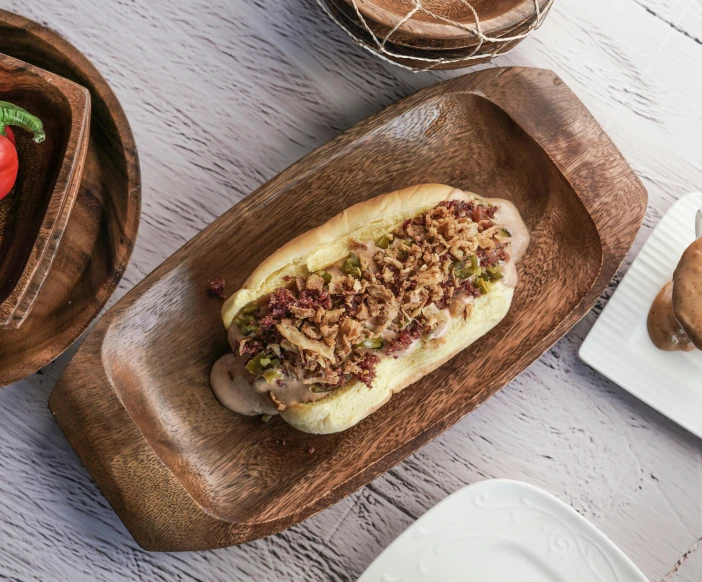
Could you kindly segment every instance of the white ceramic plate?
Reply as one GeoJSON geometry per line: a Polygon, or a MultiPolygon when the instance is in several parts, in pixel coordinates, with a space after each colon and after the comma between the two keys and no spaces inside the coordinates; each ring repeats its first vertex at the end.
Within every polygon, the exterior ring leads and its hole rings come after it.
{"type": "Polygon", "coordinates": [[[657,349],[649,338],[647,330],[647,314],[653,299],[664,284],[670,280],[682,253],[695,239],[695,214],[702,205],[702,193],[692,193],[681,198],[665,215],[646,242],[580,348],[579,355],[581,359],[631,393],[696,435],[702,437],[702,351],[684,352],[667,352],[657,349]]]}
{"type": "Polygon", "coordinates": [[[647,582],[645,577],[609,539],[573,509],[550,494],[529,484],[507,480],[486,480],[457,491],[430,510],[398,537],[371,565],[360,578],[360,582],[647,582]]]}

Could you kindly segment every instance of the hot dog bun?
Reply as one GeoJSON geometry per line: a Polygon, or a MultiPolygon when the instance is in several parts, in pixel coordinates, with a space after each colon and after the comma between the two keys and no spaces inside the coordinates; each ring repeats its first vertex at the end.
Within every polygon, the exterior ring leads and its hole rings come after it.
{"type": "MultiPolygon", "coordinates": [[[[263,261],[239,290],[226,301],[222,309],[222,318],[227,329],[231,326],[234,318],[246,304],[272,292],[286,283],[285,276],[306,276],[344,259],[352,248],[352,240],[375,239],[395,229],[408,219],[427,211],[451,196],[456,190],[450,186],[438,184],[423,184],[383,195],[352,206],[322,225],[295,238],[263,261]]],[[[371,389],[360,381],[352,381],[320,400],[295,405],[282,411],[281,416],[290,424],[304,432],[322,434],[337,432],[351,427],[386,403],[393,395],[432,371],[482,336],[500,322],[509,310],[514,289],[496,280],[490,293],[476,298],[470,317],[454,317],[449,331],[439,339],[422,339],[418,348],[402,358],[383,357],[377,368],[377,373],[371,389]]]]}

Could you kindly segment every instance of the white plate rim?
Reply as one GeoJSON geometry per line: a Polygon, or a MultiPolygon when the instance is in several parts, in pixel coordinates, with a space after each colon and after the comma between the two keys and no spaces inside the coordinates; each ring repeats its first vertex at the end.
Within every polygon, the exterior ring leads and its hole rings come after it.
{"type": "Polygon", "coordinates": [[[403,546],[403,540],[420,528],[427,518],[443,512],[445,507],[453,506],[459,499],[464,497],[473,499],[483,492],[496,488],[505,486],[514,488],[538,497],[569,517],[583,531],[599,544],[599,549],[617,560],[621,566],[625,569],[628,582],[647,582],[649,581],[625,553],[608,537],[586,518],[569,505],[544,489],[523,481],[500,478],[479,481],[455,491],[432,507],[406,529],[378,555],[359,578],[357,582],[382,582],[383,578],[371,578],[372,570],[385,561],[395,553],[399,553],[403,546]]]}

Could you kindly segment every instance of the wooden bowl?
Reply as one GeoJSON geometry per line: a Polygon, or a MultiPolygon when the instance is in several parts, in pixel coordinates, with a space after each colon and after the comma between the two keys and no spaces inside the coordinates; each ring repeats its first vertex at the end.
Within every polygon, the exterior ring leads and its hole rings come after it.
{"type": "Polygon", "coordinates": [[[505,43],[485,42],[480,47],[440,50],[421,50],[387,41],[384,46],[387,52],[381,54],[376,42],[365,28],[358,22],[354,20],[343,0],[321,0],[328,13],[342,29],[346,31],[356,42],[374,54],[397,64],[417,70],[442,70],[463,68],[489,62],[492,58],[492,52],[499,49],[499,55],[517,45],[522,39],[516,39],[505,43]]]}
{"type": "Polygon", "coordinates": [[[197,550],[241,543],[278,532],[326,508],[383,473],[476,408],[540,356],[587,313],[608,284],[633,241],[645,213],[647,196],[642,184],[586,108],[553,72],[533,69],[493,68],[431,86],[381,111],[300,160],[228,211],[163,263],[106,313],[85,339],[50,396],[49,405],[62,430],[136,541],[149,550],[197,550]],[[299,432],[278,418],[265,422],[233,413],[219,404],[208,383],[211,366],[229,347],[220,315],[221,300],[207,295],[208,281],[222,275],[231,294],[263,259],[287,241],[362,200],[420,182],[441,182],[482,194],[510,198],[521,211],[532,233],[532,243],[519,268],[520,281],[508,316],[484,338],[400,394],[367,419],[343,433],[316,436],[299,432]]]}
{"type": "Polygon", "coordinates": [[[82,176],[87,151],[90,116],[90,95],[87,89],[61,77],[0,53],[0,98],[25,108],[43,121],[47,139],[41,144],[34,143],[30,135],[22,130],[15,131],[20,165],[17,181],[12,192],[0,201],[0,328],[17,328],[26,319],[42,288],[57,252],[75,201],[82,176]]]}
{"type": "Polygon", "coordinates": [[[116,97],[104,79],[83,54],[54,32],[38,23],[0,9],[0,52],[21,60],[79,84],[89,90],[91,98],[91,119],[87,152],[82,180],[68,224],[50,270],[34,306],[21,327],[14,329],[0,329],[0,387],[22,378],[47,364],[68,348],[87,328],[113,293],[126,268],[136,239],[140,213],[141,189],[139,165],[135,142],[125,115],[116,97]]]}
{"type": "MultiPolygon", "coordinates": [[[[478,38],[466,31],[466,36],[462,38],[437,39],[418,36],[389,27],[377,22],[368,16],[364,16],[365,26],[361,23],[353,6],[346,0],[326,0],[326,3],[334,5],[335,10],[344,15],[345,21],[353,23],[355,29],[360,29],[364,34],[368,34],[366,26],[381,40],[390,34],[388,41],[397,47],[406,47],[418,51],[445,51],[464,50],[463,54],[468,53],[464,49],[474,49],[478,42],[478,38]]],[[[498,31],[494,31],[489,35],[494,38],[499,38],[524,34],[534,22],[534,18],[529,18],[522,22],[498,31]]],[[[484,52],[490,52],[499,46],[498,42],[485,41],[481,47],[484,52]]]]}
{"type": "MultiPolygon", "coordinates": [[[[515,27],[526,21],[536,18],[535,0],[469,0],[478,16],[482,32],[488,37],[515,27]]],[[[465,29],[433,17],[422,11],[418,11],[411,18],[400,25],[397,30],[401,33],[424,39],[451,40],[470,40],[475,36],[465,29]]],[[[390,29],[396,26],[413,8],[416,3],[412,0],[354,0],[360,12],[380,25],[390,29]]],[[[423,7],[435,14],[449,19],[465,26],[474,26],[476,22],[475,15],[470,9],[467,2],[461,2],[454,0],[422,0],[423,7]]],[[[548,0],[537,0],[542,10],[548,4],[548,0]]],[[[353,0],[346,0],[351,6],[353,0]]]]}

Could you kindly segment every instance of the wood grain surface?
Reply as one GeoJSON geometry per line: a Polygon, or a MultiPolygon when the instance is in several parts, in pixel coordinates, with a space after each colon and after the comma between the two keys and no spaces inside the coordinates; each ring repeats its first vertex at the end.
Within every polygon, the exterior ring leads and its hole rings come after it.
{"type": "MultiPolygon", "coordinates": [[[[430,444],[340,503],[279,535],[232,548],[198,553],[149,554],[137,546],[83,467],[46,408],[47,398],[71,353],[37,374],[0,391],[0,467],[3,477],[0,487],[0,576],[9,580],[166,580],[170,581],[293,580],[352,580],[413,520],[458,487],[488,477],[511,477],[547,488],[595,523],[627,553],[653,582],[699,582],[702,556],[702,444],[696,439],[580,362],[576,351],[619,280],[617,276],[594,310],[546,354],[497,395],[430,444]]],[[[144,190],[142,226],[133,257],[112,302],[224,211],[296,160],[382,107],[452,74],[412,74],[372,59],[321,13],[315,1],[257,2],[123,2],[68,0],[0,0],[0,4],[56,28],[90,57],[111,84],[128,114],[141,155],[144,190]]],[[[665,210],[680,196],[702,185],[702,122],[697,111],[702,98],[702,5],[691,0],[557,0],[543,27],[498,63],[554,69],[585,103],[637,171],[650,194],[644,226],[622,272],[665,210]]]]}
{"type": "MultiPolygon", "coordinates": [[[[0,387],[32,373],[63,353],[81,334],[97,315],[116,287],[131,255],[139,224],[141,195],[139,163],[131,129],[115,96],[104,80],[83,55],[58,35],[34,22],[0,9],[0,53],[6,53],[79,84],[91,94],[91,121],[84,145],[88,149],[83,154],[84,166],[79,188],[72,209],[64,204],[58,227],[62,231],[61,244],[53,236],[46,248],[55,252],[41,290],[36,296],[32,310],[18,329],[0,329],[0,387]]],[[[54,129],[55,120],[47,120],[48,130],[54,129]]]]}
{"type": "Polygon", "coordinates": [[[86,89],[53,73],[0,53],[0,94],[4,100],[24,108],[42,121],[47,138],[38,145],[29,132],[17,131],[18,149],[21,170],[11,193],[0,201],[0,329],[19,327],[26,318],[35,302],[52,265],[72,211],[79,189],[87,154],[90,116],[90,94],[86,89]]]}
{"type": "Polygon", "coordinates": [[[170,258],[105,315],[70,362],[48,403],[57,421],[131,532],[144,548],[156,550],[210,549],[273,534],[331,505],[379,475],[475,409],[532,362],[586,314],[611,279],[637,233],[646,208],[646,190],[576,96],[550,70],[511,68],[482,71],[430,87],[374,115],[285,170],[211,225],[170,258]],[[206,294],[208,280],[221,275],[235,291],[264,259],[290,239],[317,226],[353,204],[424,181],[445,183],[483,195],[510,199],[518,207],[532,235],[529,250],[519,265],[520,281],[510,311],[499,327],[352,429],[339,434],[314,436],[299,432],[277,418],[267,423],[231,413],[216,401],[209,385],[209,372],[215,360],[229,349],[218,303],[206,294]]]}

